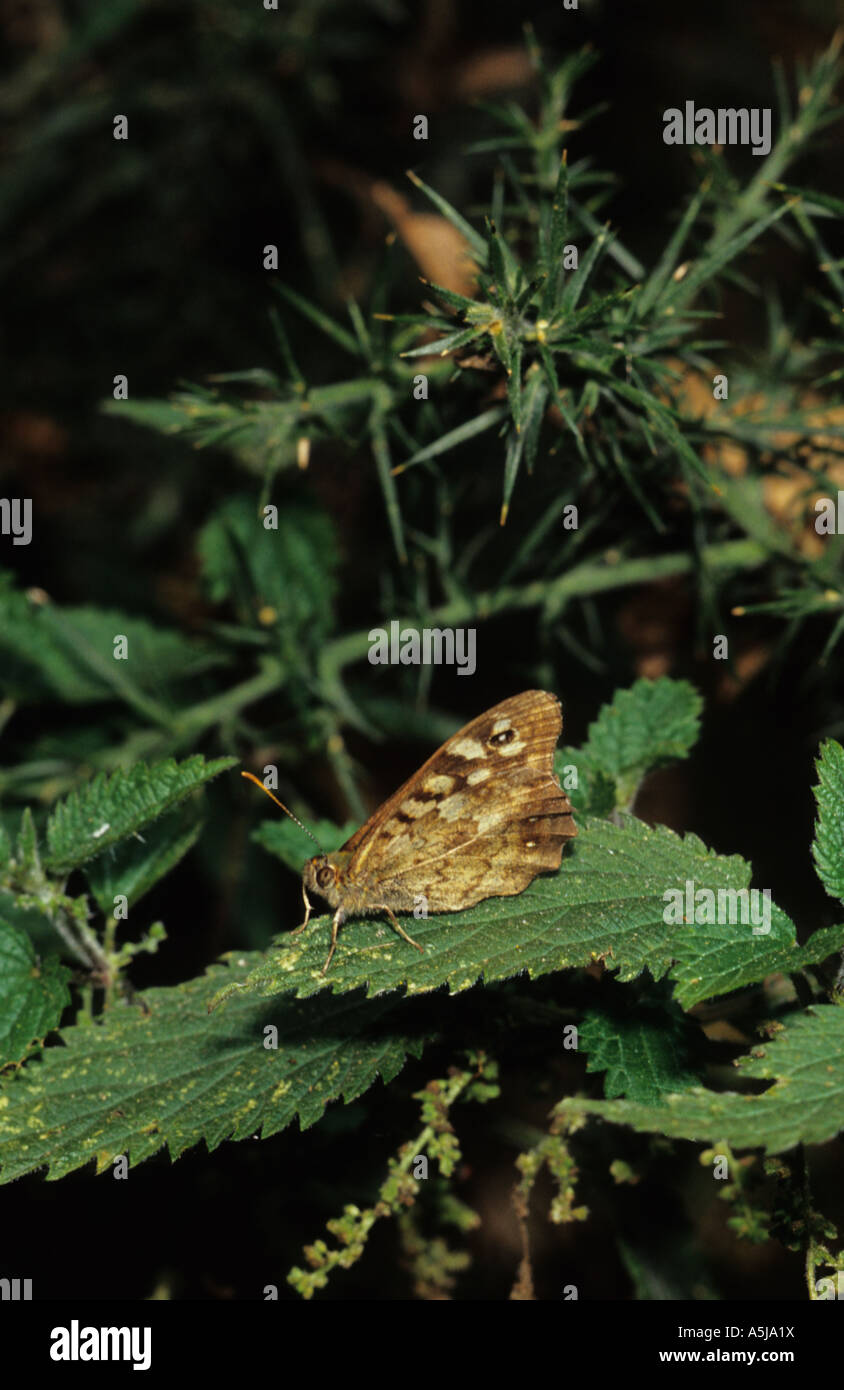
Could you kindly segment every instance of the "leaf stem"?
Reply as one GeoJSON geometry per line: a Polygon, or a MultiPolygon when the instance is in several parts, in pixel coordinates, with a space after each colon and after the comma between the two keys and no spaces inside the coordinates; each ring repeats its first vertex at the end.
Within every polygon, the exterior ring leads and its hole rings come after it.
{"type": "MultiPolygon", "coordinates": [[[[432,626],[459,626],[475,620],[483,621],[500,613],[553,604],[557,610],[567,600],[647,583],[692,572],[699,560],[687,552],[602,563],[586,562],[551,580],[536,581],[523,586],[506,586],[496,591],[451,601],[431,611],[427,618],[432,626]]],[[[714,544],[701,549],[700,560],[702,567],[713,570],[753,569],[763,565],[767,558],[767,550],[753,539],[743,539],[714,544]]],[[[369,630],[342,636],[325,646],[320,661],[320,674],[324,682],[332,682],[342,668],[365,656],[370,649],[369,630]]]]}

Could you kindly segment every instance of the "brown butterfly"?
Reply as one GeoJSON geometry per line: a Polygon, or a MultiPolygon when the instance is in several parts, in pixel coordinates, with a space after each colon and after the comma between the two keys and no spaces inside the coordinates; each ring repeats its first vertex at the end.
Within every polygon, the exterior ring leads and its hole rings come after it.
{"type": "Polygon", "coordinates": [[[559,700],[547,692],[531,690],[509,698],[476,718],[445,742],[419,770],[394,793],[338,851],[309,858],[303,869],[304,922],[291,934],[304,930],[313,910],[307,891],[318,893],[334,910],[329,953],[321,973],[325,975],[337,945],[339,928],[346,919],[385,912],[399,935],[422,952],[398,921],[394,912],[410,912],[424,904],[424,914],[460,911],[488,897],[517,895],[541,872],[559,869],[564,842],[576,834],[571,806],[553,773],[553,754],[563,725],[559,700]]]}

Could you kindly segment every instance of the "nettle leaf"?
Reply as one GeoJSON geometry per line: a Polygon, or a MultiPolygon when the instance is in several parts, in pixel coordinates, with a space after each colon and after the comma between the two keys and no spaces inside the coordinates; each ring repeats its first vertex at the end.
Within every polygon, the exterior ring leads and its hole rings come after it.
{"type": "Polygon", "coordinates": [[[144,831],[143,836],[135,835],[108,850],[86,866],[85,873],[93,895],[103,913],[109,915],[113,912],[115,895],[125,895],[130,905],[134,905],[187,854],[199,838],[203,825],[194,808],[188,805],[162,817],[144,831]]]}
{"type": "Polygon", "coordinates": [[[232,599],[244,621],[253,627],[259,618],[265,628],[277,623],[291,651],[297,643],[306,651],[314,651],[332,629],[332,612],[336,589],[337,542],[329,517],[317,508],[301,503],[283,505],[278,512],[278,529],[266,529],[253,498],[240,496],[228,499],[203,529],[198,542],[203,575],[213,600],[232,599]]]}
{"type": "Polygon", "coordinates": [[[87,607],[61,607],[49,602],[34,602],[27,595],[4,587],[0,591],[0,652],[4,673],[4,686],[13,697],[30,703],[57,699],[69,704],[91,703],[114,699],[122,683],[130,680],[139,690],[157,693],[176,680],[188,679],[223,662],[224,658],[196,640],[116,610],[87,607]],[[114,640],[119,634],[127,638],[127,660],[114,661],[114,640]]]}
{"type": "Polygon", "coordinates": [[[605,1071],[604,1086],[605,1096],[613,1097],[625,1094],[629,1100],[645,1103],[658,1102],[663,1095],[699,1085],[702,1078],[687,1068],[687,1050],[682,1020],[665,1010],[656,1010],[620,1018],[601,1010],[594,1009],[587,1012],[578,1030],[578,1050],[587,1053],[587,1072],[605,1071]]]}
{"type": "Polygon", "coordinates": [[[563,747],[556,751],[554,761],[554,771],[570,800],[576,815],[610,816],[616,805],[616,789],[614,780],[599,769],[586,750],[563,747]],[[577,779],[577,786],[573,785],[572,768],[577,779]]]}
{"type": "MultiPolygon", "coordinates": [[[[277,821],[265,820],[252,832],[251,840],[279,858],[287,867],[300,875],[304,863],[319,851],[310,836],[293,822],[287,819],[277,821]]],[[[354,822],[349,822],[343,827],[338,827],[333,821],[320,820],[313,823],[313,835],[325,852],[330,853],[342,846],[357,827],[354,822]]]]}
{"type": "Polygon", "coordinates": [[[735,1148],[762,1147],[773,1154],[803,1143],[822,1143],[834,1137],[844,1126],[844,1007],[818,1005],[790,1016],[772,1040],[737,1062],[744,1079],[775,1079],[775,1084],[760,1095],[708,1091],[702,1087],[665,1097],[662,1103],[647,1105],[625,1100],[566,1099],[556,1108],[566,1114],[595,1114],[609,1121],[631,1125],[635,1130],[712,1143],[723,1141],[735,1148]]]}
{"type": "Polygon", "coordinates": [[[818,817],[812,851],[818,874],[828,894],[844,901],[844,749],[836,740],[829,739],[822,744],[816,764],[819,780],[814,792],[818,807],[818,817]]]}
{"type": "Polygon", "coordinates": [[[697,739],[703,702],[701,697],[690,683],[664,677],[655,681],[639,680],[630,689],[617,692],[611,702],[603,707],[595,721],[590,725],[583,751],[594,766],[616,782],[618,805],[628,805],[642,777],[649,771],[670,761],[685,758],[697,739]]]}
{"type": "Polygon", "coordinates": [[[0,1066],[21,1061],[36,1041],[40,1041],[59,1024],[63,1011],[71,1002],[69,986],[70,972],[54,955],[40,960],[27,934],[0,918],[0,1066]]]}
{"type": "MultiPolygon", "coordinates": [[[[737,924],[713,944],[713,929],[690,922],[666,923],[667,893],[686,895],[687,886],[738,890],[749,886],[751,868],[739,857],[719,857],[692,834],[684,838],[663,827],[652,828],[624,814],[619,825],[599,819],[579,818],[577,838],[568,846],[559,873],[539,877],[519,896],[491,898],[464,912],[432,915],[428,919],[400,918],[407,931],[425,948],[422,956],[397,936],[386,919],[376,918],[349,921],[342,927],[339,947],[327,976],[320,975],[328,946],[330,917],[313,920],[307,931],[292,939],[283,935],[250,978],[247,985],[264,996],[287,992],[303,998],[328,988],[340,993],[366,986],[370,996],[404,987],[410,995],[448,986],[453,994],[469,988],[482,979],[489,984],[525,972],[532,977],[602,959],[626,981],[646,968],[659,980],[680,960],[677,998],[685,1005],[763,978],[772,969],[800,969],[808,962],[794,944],[796,931],[783,913],[772,912],[770,934],[754,937],[751,922],[737,924]],[[736,948],[744,941],[744,957],[736,948]]],[[[835,929],[817,935],[821,958],[827,954],[835,929]]]]}
{"type": "Polygon", "coordinates": [[[15,857],[16,876],[31,882],[38,882],[42,877],[41,859],[38,842],[38,834],[31,808],[27,805],[22,812],[19,832],[17,838],[15,857]]]}
{"type": "MultiPolygon", "coordinates": [[[[828,956],[844,948],[844,924],[816,931],[801,948],[797,946],[795,926],[785,914],[772,903],[770,909],[770,931],[766,933],[738,921],[733,924],[695,924],[693,932],[680,937],[676,946],[676,961],[671,973],[677,984],[674,997],[687,1009],[716,994],[724,994],[759,981],[774,973],[792,973],[820,963],[828,956]]],[[[749,879],[749,866],[745,866],[747,873],[740,876],[749,879]]],[[[739,886],[737,878],[734,884],[724,885],[728,888],[739,886]]]]}
{"type": "Polygon", "coordinates": [[[52,1047],[22,1070],[0,1080],[0,1181],[8,1182],[48,1164],[50,1179],[58,1179],[95,1158],[98,1172],[106,1171],[117,1154],[126,1154],[135,1165],[166,1146],[173,1160],[203,1139],[211,1152],[225,1140],[276,1134],[298,1116],[302,1130],[317,1122],[332,1100],[354,1101],[380,1077],[386,1084],[398,1074],[408,1055],[419,1056],[426,1040],[407,1027],[406,1010],[400,1027],[386,1005],[354,999],[327,999],[305,1006],[289,1002],[268,1004],[242,992],[233,999],[229,1008],[209,1017],[207,1003],[226,977],[246,974],[256,957],[237,952],[237,967],[214,966],[207,975],[175,987],[153,989],[142,994],[145,1007],[116,1008],[92,1025],[62,1030],[60,1047],[52,1047]],[[267,1029],[272,1025],[278,1030],[278,1048],[266,1047],[267,1029]]]}
{"type": "Polygon", "coordinates": [[[139,763],[127,771],[120,769],[110,774],[99,773],[86,785],[57,804],[48,820],[46,830],[47,852],[44,857],[45,866],[54,873],[65,874],[139,831],[175,806],[203,784],[235,765],[238,759],[225,757],[208,762],[198,755],[178,763],[171,759],[150,765],[139,763]]]}

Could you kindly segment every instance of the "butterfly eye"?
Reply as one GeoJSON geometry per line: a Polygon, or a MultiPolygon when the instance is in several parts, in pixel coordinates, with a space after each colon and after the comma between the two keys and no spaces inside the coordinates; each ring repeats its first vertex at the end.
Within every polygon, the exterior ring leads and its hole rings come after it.
{"type": "Polygon", "coordinates": [[[334,882],[335,872],[331,866],[323,866],[316,872],[316,881],[319,888],[325,888],[329,886],[334,882]]]}
{"type": "Polygon", "coordinates": [[[515,737],[515,731],[511,728],[494,734],[489,738],[488,743],[493,746],[503,746],[510,743],[515,737]]]}

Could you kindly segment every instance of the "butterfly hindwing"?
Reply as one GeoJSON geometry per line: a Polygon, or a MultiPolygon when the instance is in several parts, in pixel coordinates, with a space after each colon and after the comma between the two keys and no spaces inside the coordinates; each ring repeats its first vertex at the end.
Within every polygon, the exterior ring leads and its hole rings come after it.
{"type": "Polygon", "coordinates": [[[528,691],[505,701],[482,714],[455,734],[404,784],[342,848],[352,855],[348,862],[348,882],[372,901],[392,902],[399,911],[423,894],[429,912],[458,911],[489,896],[519,894],[538,873],[559,868],[564,842],[576,833],[569,802],[553,775],[553,754],[563,724],[558,700],[544,691],[528,691]]]}

